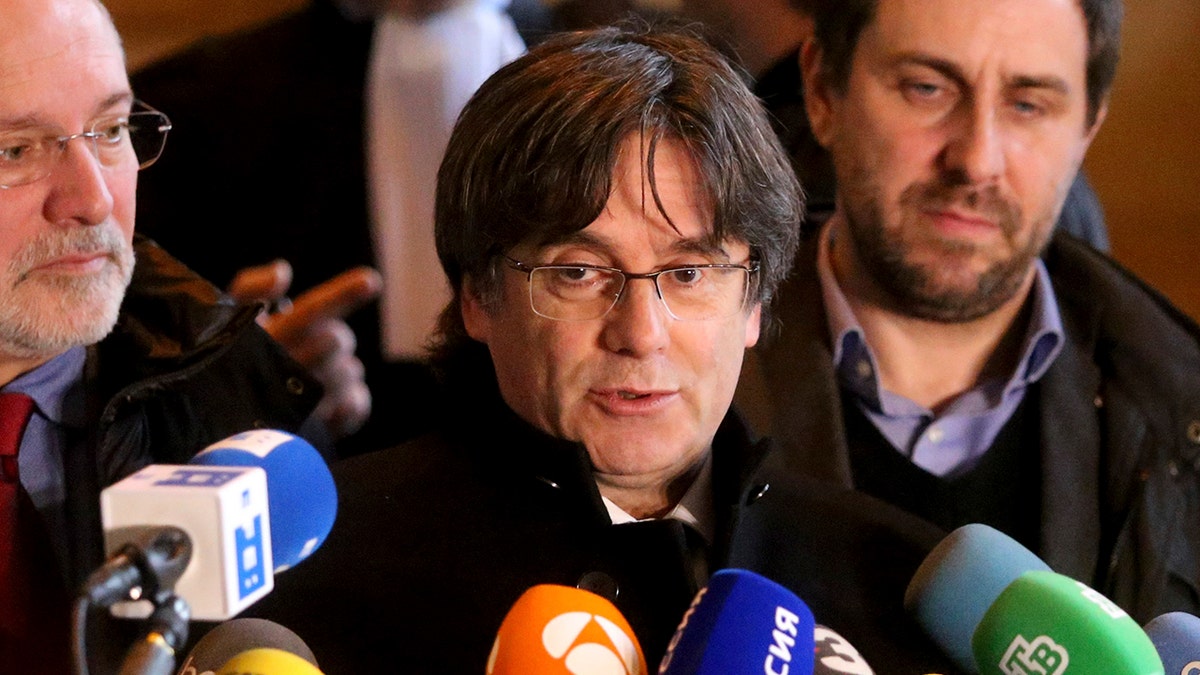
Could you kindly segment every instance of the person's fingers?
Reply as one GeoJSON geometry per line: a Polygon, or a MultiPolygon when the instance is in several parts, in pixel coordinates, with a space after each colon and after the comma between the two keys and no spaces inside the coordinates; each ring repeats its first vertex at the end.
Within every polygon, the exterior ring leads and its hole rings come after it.
{"type": "Polygon", "coordinates": [[[377,297],[382,287],[382,278],[377,271],[369,267],[359,267],[347,271],[309,290],[294,300],[292,314],[303,320],[314,319],[320,317],[343,318],[366,303],[377,297]]]}
{"type": "Polygon", "coordinates": [[[338,438],[346,436],[360,429],[370,415],[372,402],[370,392],[362,378],[363,366],[357,358],[347,355],[342,355],[325,365],[319,378],[325,385],[325,393],[314,412],[317,418],[322,420],[333,435],[338,438]]]}
{"type": "Polygon", "coordinates": [[[378,272],[369,267],[359,267],[343,273],[307,291],[293,300],[290,311],[273,315],[268,323],[268,330],[276,339],[285,344],[293,341],[310,327],[327,319],[341,319],[368,302],[377,297],[382,287],[382,279],[378,272]]]}
{"type": "Polygon", "coordinates": [[[284,296],[291,284],[293,276],[291,265],[285,260],[276,260],[264,265],[245,268],[239,271],[229,285],[228,294],[236,300],[245,303],[274,301],[284,296]]]}
{"type": "MultiPolygon", "coordinates": [[[[357,345],[356,337],[353,331],[345,322],[338,319],[325,319],[311,326],[306,331],[292,335],[293,339],[286,343],[281,342],[292,358],[310,370],[316,370],[326,362],[341,354],[353,355],[357,345]]],[[[272,333],[272,323],[281,319],[276,315],[268,317],[264,326],[268,332],[272,333]]]]}

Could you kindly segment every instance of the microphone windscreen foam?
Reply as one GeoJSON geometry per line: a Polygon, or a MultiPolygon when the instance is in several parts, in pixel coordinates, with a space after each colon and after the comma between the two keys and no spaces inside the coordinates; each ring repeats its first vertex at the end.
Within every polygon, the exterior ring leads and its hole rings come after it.
{"type": "Polygon", "coordinates": [[[337,495],[335,483],[328,467],[318,451],[303,438],[281,431],[264,429],[240,433],[208,446],[194,457],[189,463],[210,466],[260,466],[266,473],[272,549],[275,573],[279,573],[299,563],[322,544],[333,526],[337,509],[337,495]]]}
{"type": "Polygon", "coordinates": [[[1166,675],[1200,675],[1200,618],[1184,612],[1171,612],[1157,617],[1146,624],[1145,631],[1153,644],[1165,668],[1166,675]]]}
{"type": "Polygon", "coordinates": [[[974,632],[989,608],[1005,588],[1023,574],[1030,571],[1051,571],[1047,564],[1018,542],[995,529],[981,524],[969,524],[954,530],[931,551],[919,567],[906,590],[904,602],[907,611],[943,651],[965,672],[975,672],[976,666],[971,646],[974,632]]]}
{"type": "Polygon", "coordinates": [[[600,596],[577,588],[548,584],[531,587],[521,595],[505,617],[498,631],[486,668],[487,675],[561,674],[566,675],[645,675],[647,668],[643,653],[630,625],[613,604],[600,596]]]}
{"type": "Polygon", "coordinates": [[[241,653],[258,648],[273,648],[291,653],[315,666],[317,662],[312,652],[302,639],[291,630],[275,622],[258,618],[238,618],[220,623],[203,636],[195,645],[179,669],[178,675],[200,675],[215,671],[241,653]]]}
{"type": "Polygon", "coordinates": [[[812,673],[814,666],[814,638],[815,624],[812,612],[796,595],[783,586],[756,573],[739,569],[724,569],[713,574],[707,586],[699,592],[681,622],[660,665],[659,673],[668,675],[747,675],[767,672],[812,673]]]}
{"type": "Polygon", "coordinates": [[[257,648],[238,654],[223,665],[216,671],[216,675],[324,675],[321,671],[303,658],[285,651],[271,648],[257,648]]]}

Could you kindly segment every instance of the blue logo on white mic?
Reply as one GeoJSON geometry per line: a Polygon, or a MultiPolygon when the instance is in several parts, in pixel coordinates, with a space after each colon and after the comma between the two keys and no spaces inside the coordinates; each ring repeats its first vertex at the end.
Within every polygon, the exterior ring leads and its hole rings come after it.
{"type": "Polygon", "coordinates": [[[243,599],[266,584],[266,571],[264,565],[264,541],[262,527],[262,515],[255,515],[251,522],[235,531],[235,550],[238,563],[239,591],[239,599],[243,599]]]}
{"type": "Polygon", "coordinates": [[[181,468],[172,472],[169,477],[152,483],[156,486],[171,486],[205,488],[219,487],[240,476],[243,472],[239,471],[214,470],[209,469],[181,468]]]}
{"type": "MultiPolygon", "coordinates": [[[[234,531],[234,549],[237,566],[239,600],[243,600],[264,587],[267,583],[265,541],[263,529],[263,513],[257,513],[234,531]]],[[[173,471],[168,477],[154,482],[152,485],[197,488],[219,488],[245,473],[243,469],[229,470],[206,468],[182,467],[173,471]]],[[[239,500],[243,509],[251,508],[252,502],[249,491],[243,491],[239,500]]]]}

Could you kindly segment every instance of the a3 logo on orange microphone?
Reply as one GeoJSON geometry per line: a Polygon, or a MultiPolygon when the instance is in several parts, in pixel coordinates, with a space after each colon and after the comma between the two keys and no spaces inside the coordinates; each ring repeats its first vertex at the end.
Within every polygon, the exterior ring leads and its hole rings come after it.
{"type": "MultiPolygon", "coordinates": [[[[571,675],[643,675],[637,647],[633,638],[623,629],[611,620],[601,615],[580,611],[572,611],[560,614],[550,619],[541,630],[540,643],[546,658],[562,666],[562,671],[571,675]]],[[[496,638],[488,663],[487,673],[491,675],[496,671],[496,662],[504,646],[501,642],[505,639],[502,633],[496,638]]]]}

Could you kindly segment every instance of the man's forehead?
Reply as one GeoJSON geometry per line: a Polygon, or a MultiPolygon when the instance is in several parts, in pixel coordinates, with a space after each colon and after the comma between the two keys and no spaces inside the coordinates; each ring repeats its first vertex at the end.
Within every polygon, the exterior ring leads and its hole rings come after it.
{"type": "Polygon", "coordinates": [[[93,0],[3,0],[0,4],[0,23],[11,29],[0,33],[0,118],[9,119],[35,115],[43,108],[54,109],[58,103],[67,102],[73,109],[81,100],[88,108],[82,111],[99,113],[107,99],[129,92],[123,50],[118,36],[105,10],[93,0]]]}
{"type": "Polygon", "coordinates": [[[0,77],[16,75],[57,59],[70,60],[89,54],[119,55],[123,61],[124,56],[120,38],[106,10],[95,0],[3,0],[0,4],[0,24],[5,28],[0,34],[0,77]]]}
{"type": "Polygon", "coordinates": [[[527,247],[535,251],[543,251],[574,247],[618,257],[633,248],[638,252],[665,256],[689,254],[721,258],[734,257],[749,249],[749,245],[740,239],[728,237],[721,241],[712,235],[712,230],[698,236],[682,236],[675,232],[658,237],[624,237],[610,230],[597,230],[589,227],[541,244],[534,244],[527,247]]]}
{"type": "Polygon", "coordinates": [[[954,64],[969,77],[981,71],[996,72],[1014,80],[1059,78],[1071,82],[1081,82],[1085,79],[1088,48],[1086,22],[1078,0],[879,0],[874,20],[864,30],[861,41],[871,43],[888,58],[895,59],[907,54],[917,54],[954,64]]]}

